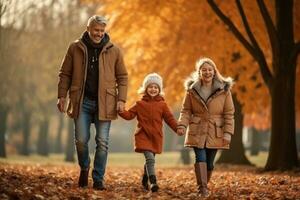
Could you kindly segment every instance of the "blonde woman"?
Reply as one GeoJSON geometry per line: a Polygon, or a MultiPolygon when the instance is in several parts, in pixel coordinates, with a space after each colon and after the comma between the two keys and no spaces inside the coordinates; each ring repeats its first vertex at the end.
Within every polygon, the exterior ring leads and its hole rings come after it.
{"type": "Polygon", "coordinates": [[[199,194],[204,197],[210,196],[207,185],[211,177],[214,166],[214,159],[218,149],[229,149],[229,145],[234,131],[234,107],[230,90],[232,85],[232,78],[224,78],[219,72],[214,62],[208,58],[200,58],[196,64],[196,69],[190,78],[188,78],[185,84],[186,90],[186,94],[183,103],[182,108],[178,122],[177,134],[181,135],[185,133],[187,128],[187,133],[185,137],[185,142],[184,146],[193,148],[195,155],[195,163],[194,165],[199,194]]]}

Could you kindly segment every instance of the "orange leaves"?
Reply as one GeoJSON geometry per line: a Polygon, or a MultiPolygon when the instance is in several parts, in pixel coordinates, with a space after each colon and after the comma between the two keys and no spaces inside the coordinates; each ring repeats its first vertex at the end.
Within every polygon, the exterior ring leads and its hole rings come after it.
{"type": "MultiPolygon", "coordinates": [[[[255,114],[263,117],[267,115],[270,104],[270,96],[267,88],[261,77],[259,68],[257,63],[233,36],[228,29],[218,20],[216,16],[211,10],[206,1],[201,1],[193,0],[187,1],[179,0],[173,1],[168,0],[162,1],[157,0],[149,1],[138,0],[132,1],[86,0],[83,2],[97,2],[101,3],[102,7],[99,12],[112,17],[112,24],[110,32],[113,40],[118,43],[124,48],[125,54],[125,60],[129,70],[130,79],[129,98],[129,102],[135,101],[137,97],[136,91],[142,82],[143,77],[148,73],[155,72],[161,74],[164,79],[166,98],[170,105],[176,106],[181,104],[184,92],[183,84],[184,80],[194,69],[194,65],[197,59],[204,56],[213,58],[223,76],[232,76],[236,81],[233,91],[237,96],[243,107],[243,113],[251,115],[255,114]]],[[[264,23],[257,4],[254,0],[242,2],[248,21],[255,36],[265,56],[270,69],[272,72],[272,55],[269,41],[264,23]]],[[[217,1],[222,9],[233,21],[248,40],[243,24],[233,0],[227,2],[217,1]]],[[[269,1],[265,1],[271,16],[274,20],[275,12],[274,3],[269,1]]],[[[299,29],[299,20],[296,16],[295,24],[295,29],[299,29]]],[[[264,119],[264,128],[269,126],[268,119],[264,119]]],[[[258,124],[261,120],[255,120],[252,125],[258,124]]],[[[295,31],[296,38],[299,38],[297,34],[300,31],[295,31]]],[[[295,8],[300,3],[295,1],[295,8]]],[[[300,13],[294,12],[297,17],[300,13]]]]}
{"type": "MultiPolygon", "coordinates": [[[[152,199],[179,199],[186,200],[199,198],[197,192],[196,183],[192,166],[188,167],[172,168],[158,168],[156,172],[160,189],[158,193],[151,193],[142,189],[141,180],[142,168],[108,167],[106,177],[106,181],[107,191],[95,191],[91,187],[93,179],[89,178],[89,188],[80,190],[77,186],[77,179],[79,170],[77,166],[33,165],[2,164],[0,167],[0,187],[1,199],[17,198],[24,199],[152,199]]],[[[264,174],[256,172],[254,168],[242,166],[227,166],[217,165],[210,182],[208,186],[211,191],[211,196],[207,199],[296,199],[300,194],[300,177],[296,174],[292,172],[286,173],[281,173],[277,172],[264,174]]]]}
{"type": "Polygon", "coordinates": [[[250,127],[252,126],[259,130],[267,130],[270,126],[271,121],[270,123],[271,118],[270,113],[270,108],[268,107],[265,108],[260,111],[262,112],[258,112],[256,113],[246,114],[244,117],[244,125],[250,127]]]}

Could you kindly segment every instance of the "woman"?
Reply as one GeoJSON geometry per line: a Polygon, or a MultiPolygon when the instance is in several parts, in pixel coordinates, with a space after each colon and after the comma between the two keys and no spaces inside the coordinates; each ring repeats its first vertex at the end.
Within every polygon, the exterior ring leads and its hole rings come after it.
{"type": "Polygon", "coordinates": [[[208,58],[201,58],[196,64],[196,69],[191,78],[188,79],[185,84],[187,92],[184,99],[182,108],[179,119],[177,133],[180,135],[184,134],[187,128],[184,147],[192,147],[195,153],[196,161],[194,165],[198,189],[200,195],[206,197],[209,195],[207,184],[209,182],[214,166],[214,159],[218,149],[229,149],[230,140],[234,132],[234,107],[230,90],[232,83],[232,78],[224,78],[219,72],[214,62],[208,58]]]}

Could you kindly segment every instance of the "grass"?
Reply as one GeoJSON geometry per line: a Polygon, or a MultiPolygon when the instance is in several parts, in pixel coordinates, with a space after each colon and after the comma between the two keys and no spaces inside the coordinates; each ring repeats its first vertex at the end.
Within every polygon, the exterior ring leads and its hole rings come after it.
{"type": "MultiPolygon", "coordinates": [[[[29,156],[13,155],[8,155],[8,158],[0,158],[0,163],[21,164],[34,164],[41,165],[39,164],[48,165],[73,165],[76,163],[64,162],[65,154],[51,154],[47,157],[36,155],[34,154],[29,156]]],[[[144,157],[142,153],[137,153],[131,152],[133,153],[109,153],[108,160],[108,166],[134,167],[141,167],[144,162],[144,157]]],[[[156,156],[156,166],[161,167],[178,167],[183,166],[180,160],[180,154],[177,152],[165,152],[156,156]]],[[[250,156],[248,152],[246,154],[251,163],[258,167],[262,167],[265,165],[267,158],[267,152],[260,152],[258,156],[250,156]]],[[[193,161],[194,154],[191,151],[190,155],[193,161]]],[[[91,155],[91,159],[93,159],[93,155],[91,155]]]]}
{"type": "Polygon", "coordinates": [[[246,155],[250,162],[254,164],[255,166],[260,167],[264,167],[267,161],[268,153],[266,152],[261,152],[256,156],[250,156],[250,155],[247,151],[246,155]]]}

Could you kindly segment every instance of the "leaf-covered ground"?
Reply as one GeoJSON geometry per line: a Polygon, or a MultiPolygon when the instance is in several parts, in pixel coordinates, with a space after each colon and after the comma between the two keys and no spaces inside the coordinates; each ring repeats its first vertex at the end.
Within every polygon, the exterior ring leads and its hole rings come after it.
{"type": "MultiPolygon", "coordinates": [[[[107,167],[106,181],[107,191],[97,191],[92,189],[92,178],[89,179],[89,186],[86,190],[77,188],[78,169],[77,165],[69,166],[62,165],[14,164],[0,163],[0,199],[51,199],[55,200],[62,199],[116,199],[120,200],[125,199],[198,199],[195,182],[194,174],[192,166],[188,167],[174,168],[157,168],[158,183],[160,187],[159,193],[153,193],[143,190],[140,183],[142,170],[139,168],[113,167],[107,167]]],[[[240,166],[217,165],[216,169],[209,184],[212,195],[206,199],[300,199],[300,176],[299,171],[281,173],[281,172],[264,173],[260,172],[255,168],[240,166]]]]}

